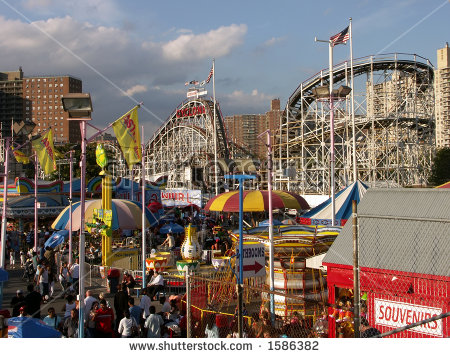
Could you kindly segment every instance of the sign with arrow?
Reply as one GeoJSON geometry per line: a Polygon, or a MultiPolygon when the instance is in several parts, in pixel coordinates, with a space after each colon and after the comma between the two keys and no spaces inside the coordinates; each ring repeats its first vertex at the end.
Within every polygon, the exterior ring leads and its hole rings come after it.
{"type": "MultiPolygon", "coordinates": [[[[256,243],[244,243],[243,248],[243,278],[256,277],[265,277],[266,273],[265,266],[265,249],[264,244],[256,243]]],[[[239,265],[239,260],[236,260],[236,274],[238,275],[240,270],[239,265]]]]}

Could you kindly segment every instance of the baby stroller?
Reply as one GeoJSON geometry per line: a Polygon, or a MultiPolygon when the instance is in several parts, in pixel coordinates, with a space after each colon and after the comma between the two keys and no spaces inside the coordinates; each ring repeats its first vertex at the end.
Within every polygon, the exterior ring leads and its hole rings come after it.
{"type": "Polygon", "coordinates": [[[22,278],[22,280],[25,280],[29,282],[32,282],[34,278],[35,273],[32,260],[27,260],[25,264],[24,272],[22,278]]]}

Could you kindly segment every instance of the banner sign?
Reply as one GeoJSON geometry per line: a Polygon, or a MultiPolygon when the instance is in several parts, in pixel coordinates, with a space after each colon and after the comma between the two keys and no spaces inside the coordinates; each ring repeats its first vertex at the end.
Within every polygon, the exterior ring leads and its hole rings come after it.
{"type": "MultiPolygon", "coordinates": [[[[375,324],[390,327],[393,329],[405,326],[414,323],[442,314],[442,309],[440,308],[419,305],[397,301],[392,301],[376,298],[374,300],[374,306],[375,324]]],[[[432,336],[443,337],[443,331],[442,320],[438,320],[409,329],[413,331],[432,336]]]]}
{"type": "Polygon", "coordinates": [[[182,207],[194,204],[201,208],[202,202],[202,197],[201,190],[177,190],[174,189],[170,190],[161,190],[161,202],[163,206],[168,207],[172,207],[177,206],[182,207]]]}

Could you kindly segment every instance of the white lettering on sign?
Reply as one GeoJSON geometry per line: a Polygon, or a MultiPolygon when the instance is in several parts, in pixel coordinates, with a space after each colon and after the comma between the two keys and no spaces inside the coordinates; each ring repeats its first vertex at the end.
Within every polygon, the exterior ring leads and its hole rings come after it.
{"type": "MultiPolygon", "coordinates": [[[[374,304],[375,324],[396,328],[401,327],[427,319],[442,313],[442,309],[434,307],[430,307],[401,302],[391,301],[374,298],[374,304]]],[[[438,320],[409,329],[411,331],[419,332],[425,334],[439,337],[443,337],[442,320],[438,320]]]]}

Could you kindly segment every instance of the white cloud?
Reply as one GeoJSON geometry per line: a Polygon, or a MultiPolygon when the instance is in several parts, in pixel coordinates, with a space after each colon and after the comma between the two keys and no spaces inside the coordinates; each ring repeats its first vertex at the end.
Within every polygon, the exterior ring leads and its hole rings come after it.
{"type": "Polygon", "coordinates": [[[0,71],[13,71],[22,66],[25,76],[60,74],[68,74],[81,79],[83,83],[83,92],[91,92],[95,113],[95,119],[99,126],[117,118],[137,103],[143,101],[146,108],[142,107],[142,120],[159,126],[179,103],[186,98],[184,83],[191,79],[189,74],[200,70],[205,64],[198,59],[229,53],[243,41],[243,35],[246,31],[246,26],[231,25],[193,36],[192,41],[187,46],[200,51],[194,56],[187,55],[176,62],[168,60],[163,50],[180,42],[184,34],[169,42],[141,42],[121,28],[109,26],[96,26],[89,22],[80,22],[69,16],[49,18],[45,20],[29,23],[0,16],[2,60],[0,71]],[[224,47],[222,52],[214,50],[214,46],[224,47]],[[202,41],[210,43],[203,46],[202,41]]]}
{"type": "Polygon", "coordinates": [[[124,95],[128,96],[132,96],[135,94],[140,93],[147,92],[148,89],[147,86],[143,85],[136,85],[132,87],[125,91],[124,95]]]}
{"type": "Polygon", "coordinates": [[[162,45],[163,54],[166,59],[177,61],[186,60],[196,60],[208,58],[224,56],[228,54],[236,47],[242,45],[244,37],[247,32],[247,26],[244,24],[239,25],[233,24],[229,26],[224,26],[206,33],[197,35],[191,34],[183,34],[174,40],[162,45]]]}
{"type": "Polygon", "coordinates": [[[266,47],[270,47],[276,45],[276,44],[284,41],[285,39],[285,37],[272,37],[272,38],[264,42],[264,46],[266,47]]]}

